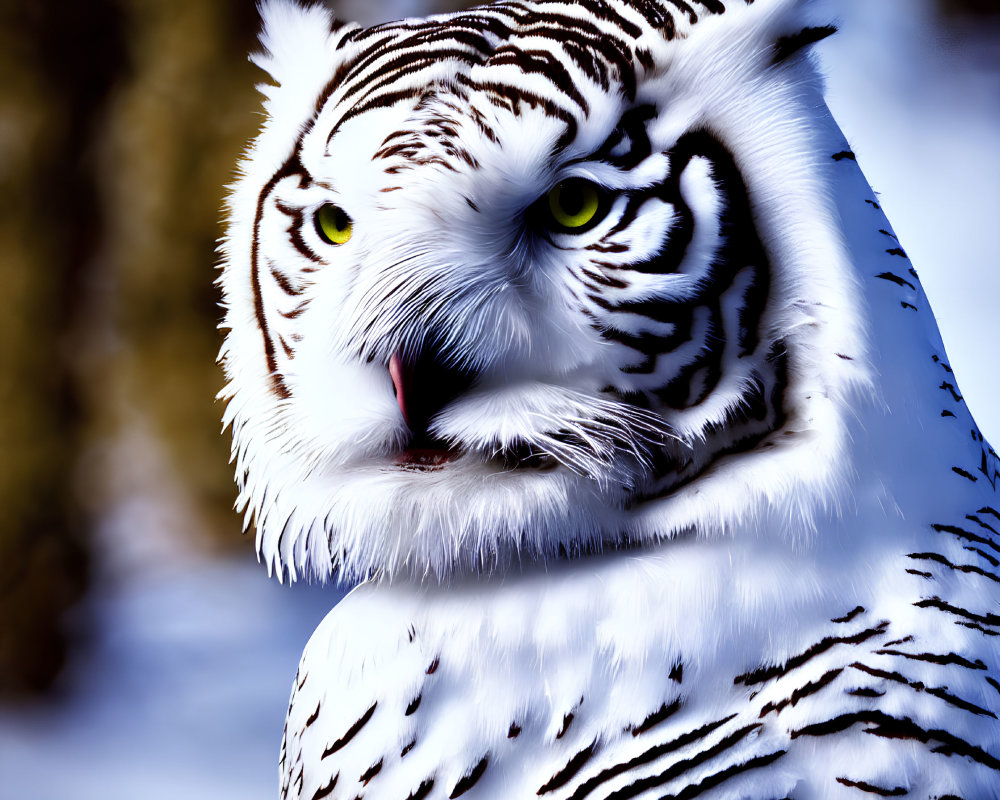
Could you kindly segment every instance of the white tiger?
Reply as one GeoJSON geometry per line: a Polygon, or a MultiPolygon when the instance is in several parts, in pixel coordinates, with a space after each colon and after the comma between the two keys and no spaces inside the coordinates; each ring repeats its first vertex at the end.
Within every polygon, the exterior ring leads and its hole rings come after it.
{"type": "Polygon", "coordinates": [[[265,121],[231,193],[224,259],[226,400],[240,500],[264,563],[283,576],[360,583],[312,635],[294,685],[281,756],[282,797],[406,798],[858,798],[869,796],[975,800],[1000,797],[1000,465],[963,404],[918,279],[825,105],[808,46],[834,31],[807,0],[513,0],[458,13],[364,28],[338,23],[324,9],[274,1],[264,6],[265,121]]]}

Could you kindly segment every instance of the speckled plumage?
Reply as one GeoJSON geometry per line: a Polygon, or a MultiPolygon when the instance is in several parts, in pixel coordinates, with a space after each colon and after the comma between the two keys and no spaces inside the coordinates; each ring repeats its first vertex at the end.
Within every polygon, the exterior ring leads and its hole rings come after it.
{"type": "Polygon", "coordinates": [[[963,404],[917,277],[825,105],[807,46],[832,31],[803,0],[581,3],[502,3],[466,13],[363,29],[335,24],[323,11],[273,3],[265,8],[266,121],[231,196],[225,267],[227,399],[241,499],[265,563],[282,574],[362,582],[322,623],[305,650],[292,695],[281,756],[282,796],[310,798],[796,798],[900,797],[977,800],[1000,797],[1000,510],[998,461],[963,404]],[[593,225],[570,230],[546,222],[544,200],[573,180],[600,188],[593,225]],[[343,211],[353,226],[344,242],[325,241],[317,215],[325,203],[343,211]]]}

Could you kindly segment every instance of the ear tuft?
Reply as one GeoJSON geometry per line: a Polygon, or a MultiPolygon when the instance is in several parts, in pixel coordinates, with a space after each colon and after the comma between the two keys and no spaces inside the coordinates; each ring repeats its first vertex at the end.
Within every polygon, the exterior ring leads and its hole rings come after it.
{"type": "Polygon", "coordinates": [[[333,47],[334,32],[343,27],[334,17],[330,11],[319,5],[303,6],[293,0],[265,0],[258,5],[262,23],[260,42],[264,51],[251,55],[251,61],[268,73],[276,84],[283,87],[290,87],[330,61],[330,52],[333,47]]]}
{"type": "Polygon", "coordinates": [[[774,51],[773,64],[778,64],[787,60],[809,46],[825,39],[837,32],[837,27],[830,25],[807,27],[795,34],[780,38],[774,45],[774,51]]]}

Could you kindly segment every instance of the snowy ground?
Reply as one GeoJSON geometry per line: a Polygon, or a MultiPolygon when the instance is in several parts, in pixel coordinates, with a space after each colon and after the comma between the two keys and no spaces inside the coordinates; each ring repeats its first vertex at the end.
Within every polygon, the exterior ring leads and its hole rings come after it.
{"type": "Polygon", "coordinates": [[[277,754],[289,690],[302,646],[336,597],[302,587],[288,589],[266,579],[261,569],[248,558],[245,562],[205,561],[146,570],[140,579],[120,584],[105,596],[92,598],[92,610],[100,627],[95,644],[54,705],[18,710],[6,709],[0,717],[0,797],[4,800],[89,800],[256,799],[277,796],[277,754]]]}
{"type": "MultiPolygon", "coordinates": [[[[183,544],[135,549],[124,563],[120,552],[88,609],[96,627],[96,640],[60,696],[41,708],[0,709],[0,800],[122,800],[176,798],[262,800],[276,795],[276,759],[287,695],[301,647],[337,595],[328,589],[279,587],[253,562],[205,559],[183,544]]],[[[1000,211],[1000,41],[997,30],[933,28],[923,0],[838,0],[845,24],[841,34],[820,46],[831,77],[832,105],[923,279],[943,329],[947,347],[968,400],[988,436],[1000,443],[1000,415],[993,398],[1000,396],[996,346],[1000,338],[1000,316],[993,313],[1000,295],[1000,261],[994,244],[1000,211]]],[[[109,522],[108,546],[122,547],[123,537],[158,526],[127,515],[109,522]]]]}

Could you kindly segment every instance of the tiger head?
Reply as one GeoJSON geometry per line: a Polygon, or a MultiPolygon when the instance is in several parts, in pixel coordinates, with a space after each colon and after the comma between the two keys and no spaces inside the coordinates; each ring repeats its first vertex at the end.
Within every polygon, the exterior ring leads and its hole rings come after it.
{"type": "Polygon", "coordinates": [[[846,480],[844,398],[869,379],[859,305],[817,145],[828,138],[820,84],[804,47],[831,31],[810,23],[799,0],[595,1],[576,3],[511,3],[367,28],[340,24],[320,8],[268,2],[259,64],[274,81],[262,87],[267,116],[230,193],[222,278],[227,333],[221,356],[239,497],[263,561],[288,578],[451,577],[613,547],[640,545],[684,533],[748,535],[760,529],[776,498],[796,509],[772,529],[806,526],[813,510],[841,494],[846,480]]]}

